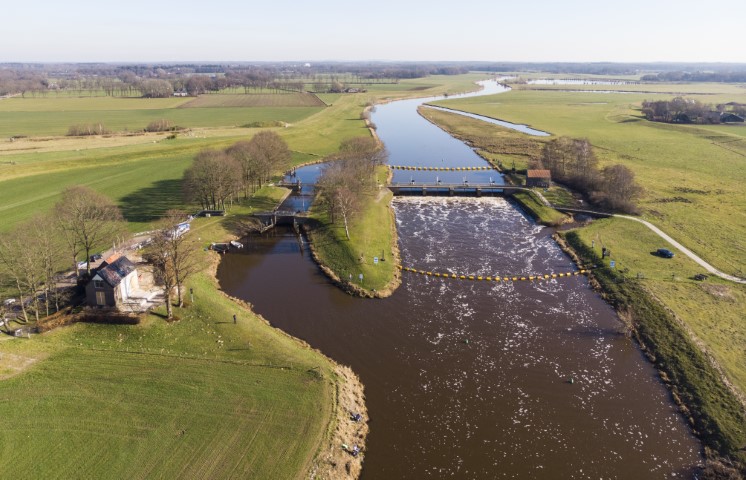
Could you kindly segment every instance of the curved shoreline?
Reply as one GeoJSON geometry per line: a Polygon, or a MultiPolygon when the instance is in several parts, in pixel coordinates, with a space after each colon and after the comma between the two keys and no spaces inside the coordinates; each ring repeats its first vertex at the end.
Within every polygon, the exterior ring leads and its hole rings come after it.
{"type": "Polygon", "coordinates": [[[335,361],[319,350],[312,347],[306,342],[274,326],[263,316],[253,311],[252,305],[248,302],[230,295],[222,290],[217,279],[217,269],[221,259],[218,254],[214,254],[208,270],[210,277],[214,280],[217,292],[240,308],[250,312],[258,320],[288,338],[302,348],[309,349],[324,357],[333,368],[335,379],[329,379],[334,391],[330,418],[325,430],[324,436],[313,456],[309,469],[304,476],[308,478],[320,478],[334,480],[347,480],[359,478],[364,458],[369,418],[365,401],[364,386],[352,369],[335,361]],[[339,447],[343,444],[352,444],[359,446],[361,454],[354,456],[339,447]],[[362,417],[356,423],[351,420],[352,414],[358,414],[362,417]]]}

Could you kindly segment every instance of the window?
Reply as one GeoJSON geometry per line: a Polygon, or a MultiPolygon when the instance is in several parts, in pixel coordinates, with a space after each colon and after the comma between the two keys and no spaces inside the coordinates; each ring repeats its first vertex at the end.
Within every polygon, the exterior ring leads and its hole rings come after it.
{"type": "Polygon", "coordinates": [[[94,280],[94,288],[99,289],[100,289],[104,288],[103,281],[101,280],[94,280]]]}

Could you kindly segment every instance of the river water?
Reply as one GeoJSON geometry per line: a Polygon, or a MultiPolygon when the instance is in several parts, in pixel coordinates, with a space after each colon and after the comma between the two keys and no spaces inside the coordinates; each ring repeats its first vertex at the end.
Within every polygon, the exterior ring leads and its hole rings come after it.
{"type": "MultiPolygon", "coordinates": [[[[370,479],[391,478],[687,478],[700,459],[700,447],[679,415],[652,367],[627,337],[613,311],[589,287],[584,276],[537,282],[499,283],[456,281],[404,273],[402,286],[387,300],[367,300],[350,297],[329,283],[291,232],[276,231],[272,234],[247,240],[244,252],[227,254],[218,269],[219,284],[230,294],[251,302],[272,324],[304,340],[337,361],[352,366],[364,383],[371,424],[362,478],[370,479]]],[[[426,270],[481,275],[504,276],[573,271],[573,265],[550,238],[551,231],[532,222],[510,202],[500,198],[406,198],[394,201],[403,264],[426,270]]],[[[483,164],[469,148],[449,137],[434,139],[408,137],[426,147],[430,157],[398,138],[396,129],[389,130],[381,114],[397,102],[379,107],[374,117],[380,136],[390,150],[392,164],[431,166],[475,166],[483,164]],[[429,143],[444,142],[436,149],[429,143]]]]}

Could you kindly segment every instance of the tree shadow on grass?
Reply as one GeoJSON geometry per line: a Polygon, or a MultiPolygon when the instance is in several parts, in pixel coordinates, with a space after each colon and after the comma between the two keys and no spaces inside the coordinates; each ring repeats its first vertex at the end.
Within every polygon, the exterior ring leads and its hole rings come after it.
{"type": "Polygon", "coordinates": [[[129,222],[133,222],[144,223],[159,219],[169,210],[174,209],[185,209],[185,204],[182,197],[181,180],[176,179],[158,181],[145,188],[135,191],[124,197],[120,201],[120,208],[125,219],[129,222]]]}

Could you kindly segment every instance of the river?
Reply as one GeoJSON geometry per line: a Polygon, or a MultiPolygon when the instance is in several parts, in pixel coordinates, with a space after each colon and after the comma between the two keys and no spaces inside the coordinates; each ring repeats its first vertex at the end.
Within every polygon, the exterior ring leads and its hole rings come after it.
{"type": "MultiPolygon", "coordinates": [[[[395,478],[666,478],[688,476],[701,459],[699,447],[650,364],[623,331],[621,322],[581,276],[538,282],[494,283],[447,280],[404,273],[402,285],[389,299],[367,300],[350,297],[329,283],[291,232],[276,231],[263,237],[248,239],[245,251],[226,255],[217,272],[222,289],[253,304],[272,324],[304,340],[337,361],[351,366],[364,382],[371,423],[363,472],[364,479],[395,478]]],[[[501,198],[407,198],[394,200],[402,263],[424,269],[481,275],[524,275],[575,270],[573,265],[551,239],[551,231],[532,222],[515,205],[501,198]]],[[[373,117],[379,136],[390,151],[390,164],[429,166],[476,166],[485,164],[472,150],[417,115],[415,108],[427,99],[402,101],[379,106],[373,117]],[[417,122],[419,127],[389,127],[392,116],[406,124],[417,122]],[[392,113],[403,105],[407,105],[405,118],[392,113]]]]}

